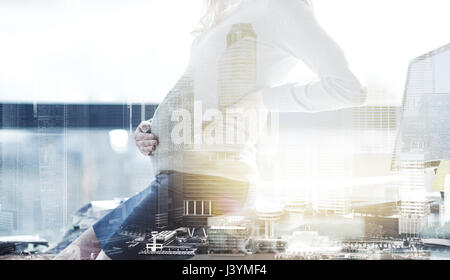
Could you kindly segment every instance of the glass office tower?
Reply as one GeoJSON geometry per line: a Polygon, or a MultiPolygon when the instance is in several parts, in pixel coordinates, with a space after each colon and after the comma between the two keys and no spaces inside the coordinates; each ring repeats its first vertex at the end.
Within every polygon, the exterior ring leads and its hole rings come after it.
{"type": "Polygon", "coordinates": [[[400,183],[399,188],[401,204],[400,233],[417,235],[429,211],[425,195],[430,185],[426,178],[428,172],[437,168],[441,160],[450,159],[450,44],[418,57],[411,61],[408,72],[408,76],[403,100],[402,117],[393,158],[392,167],[398,174],[404,178],[400,183]]]}

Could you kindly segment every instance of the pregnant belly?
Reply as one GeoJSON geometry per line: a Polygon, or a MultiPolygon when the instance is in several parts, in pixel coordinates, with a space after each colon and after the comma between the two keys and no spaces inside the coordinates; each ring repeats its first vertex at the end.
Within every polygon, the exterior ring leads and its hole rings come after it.
{"type": "Polygon", "coordinates": [[[176,91],[171,91],[164,100],[158,107],[153,117],[151,128],[152,133],[158,138],[159,143],[156,150],[151,157],[152,166],[155,175],[162,171],[171,170],[175,170],[179,171],[183,169],[184,162],[183,161],[182,154],[186,147],[185,147],[184,143],[175,143],[172,139],[172,131],[178,122],[172,120],[172,113],[178,110],[188,110],[187,103],[180,92],[176,91]]]}

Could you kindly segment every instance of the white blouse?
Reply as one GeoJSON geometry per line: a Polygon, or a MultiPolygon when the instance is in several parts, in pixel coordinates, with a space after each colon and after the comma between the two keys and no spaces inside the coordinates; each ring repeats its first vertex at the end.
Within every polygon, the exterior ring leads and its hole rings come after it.
{"type": "Polygon", "coordinates": [[[197,37],[192,44],[190,60],[185,73],[157,109],[152,122],[152,133],[158,136],[160,143],[151,159],[155,174],[163,171],[172,170],[189,173],[211,175],[246,181],[256,173],[253,146],[258,137],[248,137],[243,141],[229,141],[227,130],[236,133],[242,132],[248,136],[253,124],[237,119],[229,125],[225,119],[216,118],[215,112],[223,112],[239,103],[248,94],[257,92],[261,94],[263,103],[267,110],[283,112],[313,112],[343,108],[363,104],[366,94],[362,85],[350,69],[342,51],[320,26],[315,18],[311,5],[305,0],[247,0],[207,32],[197,37]],[[299,61],[303,61],[320,78],[315,81],[300,81],[296,83],[282,84],[287,75],[299,61]],[[224,131],[223,135],[218,135],[217,131],[224,131]]]}

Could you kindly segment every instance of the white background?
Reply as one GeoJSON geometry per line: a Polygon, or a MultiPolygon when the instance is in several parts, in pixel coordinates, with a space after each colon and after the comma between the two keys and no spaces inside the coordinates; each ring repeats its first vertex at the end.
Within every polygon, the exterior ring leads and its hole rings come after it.
{"type": "MultiPolygon", "coordinates": [[[[89,103],[160,102],[183,71],[188,59],[191,40],[190,31],[195,27],[201,12],[202,0],[41,0],[0,0],[0,102],[78,102],[89,103]]],[[[450,0],[313,0],[317,16],[324,27],[345,51],[353,67],[364,79],[370,88],[383,91],[391,103],[400,103],[409,60],[450,42],[449,30],[450,24],[450,0]]],[[[308,76],[299,69],[288,79],[298,79],[308,76]]]]}

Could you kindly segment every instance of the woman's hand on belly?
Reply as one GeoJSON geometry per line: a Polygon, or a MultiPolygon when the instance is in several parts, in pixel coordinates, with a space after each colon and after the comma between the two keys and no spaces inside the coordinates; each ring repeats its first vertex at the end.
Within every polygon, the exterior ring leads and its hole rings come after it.
{"type": "Polygon", "coordinates": [[[151,122],[149,121],[144,121],[139,124],[139,125],[136,130],[134,135],[135,143],[141,153],[146,156],[151,156],[154,151],[156,150],[156,146],[158,145],[158,141],[156,136],[151,133],[151,122]]]}

